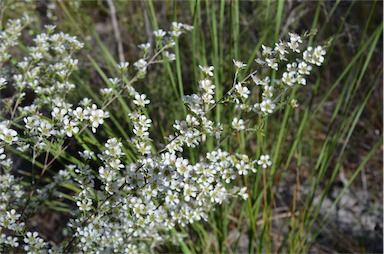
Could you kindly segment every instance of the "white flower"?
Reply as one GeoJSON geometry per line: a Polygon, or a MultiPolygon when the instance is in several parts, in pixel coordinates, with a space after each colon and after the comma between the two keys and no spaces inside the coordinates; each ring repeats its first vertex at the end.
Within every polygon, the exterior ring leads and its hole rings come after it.
{"type": "Polygon", "coordinates": [[[147,143],[141,142],[140,142],[136,144],[136,147],[139,153],[143,155],[148,154],[152,153],[151,152],[151,146],[146,144],[147,143]]]}
{"type": "Polygon", "coordinates": [[[275,104],[269,99],[267,99],[263,101],[262,102],[260,105],[260,110],[265,113],[272,113],[275,107],[275,104]]]}
{"type": "Polygon", "coordinates": [[[299,35],[295,33],[289,33],[290,39],[291,42],[295,42],[302,43],[302,39],[301,39],[300,35],[299,35]]]}
{"type": "Polygon", "coordinates": [[[277,59],[275,58],[270,58],[272,59],[267,58],[266,61],[267,65],[271,68],[275,70],[278,70],[278,66],[277,59]]]}
{"type": "Polygon", "coordinates": [[[149,48],[150,50],[151,44],[149,43],[144,43],[146,44],[141,44],[137,46],[145,52],[148,52],[149,48]]]}
{"type": "Polygon", "coordinates": [[[246,66],[247,65],[243,63],[243,62],[235,60],[236,59],[233,59],[233,63],[234,63],[236,69],[244,69],[246,66]]]}
{"type": "Polygon", "coordinates": [[[286,45],[284,43],[280,42],[279,43],[275,43],[275,47],[274,50],[278,52],[279,56],[282,57],[287,53],[289,52],[286,49],[286,45]]]}
{"type": "Polygon", "coordinates": [[[312,70],[312,66],[308,65],[306,62],[303,62],[299,63],[298,67],[298,71],[300,74],[304,74],[309,75],[311,70],[312,70]]]}
{"type": "Polygon", "coordinates": [[[233,129],[238,130],[236,131],[244,130],[245,128],[245,124],[243,119],[238,119],[236,116],[232,121],[232,125],[233,129]]]}
{"type": "Polygon", "coordinates": [[[88,211],[92,209],[92,200],[88,198],[85,198],[80,201],[77,201],[76,204],[79,208],[79,210],[84,211],[88,211]]]}
{"type": "Polygon", "coordinates": [[[172,205],[176,205],[181,201],[178,198],[177,194],[174,193],[170,190],[168,190],[167,193],[167,195],[165,199],[166,204],[172,205]]]}
{"type": "Polygon", "coordinates": [[[292,99],[290,103],[291,107],[294,108],[298,107],[298,104],[296,99],[292,99]]]}
{"type": "Polygon", "coordinates": [[[297,83],[302,85],[306,85],[306,79],[301,75],[297,75],[296,77],[296,81],[297,83]]]}
{"type": "Polygon", "coordinates": [[[8,210],[6,213],[6,214],[8,218],[9,219],[15,222],[21,217],[21,215],[16,213],[16,211],[17,210],[13,209],[9,212],[8,210]]]}
{"type": "Polygon", "coordinates": [[[113,87],[117,87],[121,81],[119,78],[109,78],[108,80],[113,87]]]}
{"type": "Polygon", "coordinates": [[[239,196],[244,200],[246,200],[248,197],[247,189],[246,187],[242,187],[238,193],[239,196]]]}
{"type": "Polygon", "coordinates": [[[187,184],[185,184],[184,187],[184,200],[187,202],[189,202],[192,196],[193,197],[195,198],[197,193],[197,188],[195,186],[187,184]]]}
{"type": "Polygon", "coordinates": [[[313,55],[313,59],[314,65],[315,63],[318,67],[319,66],[323,63],[324,59],[324,54],[325,56],[326,52],[322,46],[317,46],[315,50],[314,51],[313,55]]]}
{"type": "Polygon", "coordinates": [[[144,106],[150,103],[150,100],[146,99],[146,95],[144,94],[136,94],[135,96],[135,100],[133,100],[133,103],[139,106],[144,107],[146,107],[144,106]]]}
{"type": "Polygon", "coordinates": [[[289,42],[287,43],[290,49],[294,52],[300,53],[299,44],[298,42],[289,42]]]}
{"type": "Polygon", "coordinates": [[[189,178],[190,172],[192,169],[192,167],[189,163],[187,159],[179,158],[176,161],[175,165],[176,169],[179,174],[184,176],[186,179],[189,178]]]}
{"type": "MultiPolygon", "coordinates": [[[[13,249],[13,247],[17,247],[19,246],[18,239],[17,237],[8,236],[7,239],[6,245],[7,244],[9,244],[13,249]]],[[[1,237],[5,239],[5,235],[3,236],[2,234],[1,237]]]]}
{"type": "Polygon", "coordinates": [[[109,116],[108,112],[104,112],[103,110],[99,109],[96,108],[98,107],[94,104],[93,103],[92,108],[87,108],[86,111],[88,115],[89,113],[89,120],[91,124],[92,128],[92,130],[95,134],[97,127],[98,129],[99,125],[104,123],[104,119],[108,117],[110,117],[109,116]]]}
{"type": "Polygon", "coordinates": [[[218,183],[215,188],[214,190],[210,191],[209,195],[210,197],[211,202],[221,204],[223,200],[225,200],[227,195],[227,191],[226,190],[221,184],[222,183],[218,183]]]}
{"type": "Polygon", "coordinates": [[[261,167],[266,168],[272,165],[272,161],[270,160],[270,156],[268,155],[261,155],[259,161],[258,159],[257,164],[263,166],[261,167]]]}
{"type": "Polygon", "coordinates": [[[94,157],[94,153],[93,151],[85,150],[83,152],[79,151],[80,158],[81,156],[82,158],[87,160],[92,158],[93,155],[94,157]]]}
{"type": "Polygon", "coordinates": [[[202,79],[204,80],[200,80],[199,83],[200,86],[203,90],[208,91],[214,91],[212,90],[216,87],[212,84],[212,81],[208,79],[202,79]]]}
{"type": "Polygon", "coordinates": [[[163,54],[164,59],[167,61],[175,61],[176,59],[176,55],[167,51],[164,51],[163,54]]]}
{"type": "MultiPolygon", "coordinates": [[[[53,125],[47,121],[45,120],[39,120],[40,124],[38,128],[38,130],[42,136],[49,137],[54,134],[55,134],[55,131],[53,129],[53,125]]],[[[35,122],[38,123],[38,122],[39,121],[35,122]]]]}
{"type": "Polygon", "coordinates": [[[9,158],[5,160],[2,160],[0,163],[3,167],[7,169],[11,169],[11,168],[13,165],[13,161],[9,158]]]}
{"type": "Polygon", "coordinates": [[[127,71],[129,64],[129,62],[122,62],[118,64],[117,67],[120,71],[125,72],[127,71]]]}
{"type": "Polygon", "coordinates": [[[248,164],[243,160],[242,160],[234,166],[237,168],[239,175],[247,175],[250,168],[249,164],[248,164]]]}
{"type": "Polygon", "coordinates": [[[52,112],[51,113],[51,114],[53,118],[59,120],[57,121],[62,121],[65,115],[67,114],[68,110],[63,108],[54,107],[52,112]]]}
{"type": "Polygon", "coordinates": [[[115,177],[115,175],[116,175],[114,171],[113,171],[108,168],[103,167],[99,167],[99,174],[100,178],[101,178],[107,182],[111,182],[115,177]]]}
{"type": "Polygon", "coordinates": [[[288,45],[292,51],[299,53],[300,53],[299,44],[302,43],[302,40],[300,36],[294,33],[289,33],[290,38],[290,42],[288,42],[288,45]]]}
{"type": "Polygon", "coordinates": [[[86,118],[86,114],[85,116],[83,108],[79,107],[77,107],[73,112],[72,110],[72,114],[76,117],[77,120],[81,122],[82,121],[86,118]]]}
{"type": "Polygon", "coordinates": [[[0,90],[4,88],[7,83],[6,79],[2,78],[0,78],[0,90]]]}
{"type": "Polygon", "coordinates": [[[92,100],[88,98],[84,98],[78,103],[81,105],[85,107],[89,106],[92,102],[92,100]]]}
{"type": "Polygon", "coordinates": [[[262,54],[263,56],[267,56],[267,57],[273,54],[272,48],[262,45],[262,50],[263,48],[262,54]]]}
{"type": "Polygon", "coordinates": [[[30,245],[35,243],[38,237],[38,232],[34,231],[36,232],[31,233],[33,232],[27,232],[25,239],[24,237],[24,242],[30,245]]]}
{"type": "Polygon", "coordinates": [[[283,73],[282,82],[289,86],[292,86],[296,81],[295,76],[295,72],[285,72],[283,73]]]}
{"type": "Polygon", "coordinates": [[[0,160],[4,160],[6,157],[6,155],[4,153],[4,148],[2,147],[0,147],[0,160]]]}
{"type": "Polygon", "coordinates": [[[15,130],[11,129],[8,128],[3,125],[0,125],[0,139],[9,144],[13,144],[12,143],[17,141],[18,140],[17,133],[15,130]]]}
{"type": "Polygon", "coordinates": [[[273,95],[273,93],[272,93],[274,89],[274,87],[273,86],[269,86],[267,85],[263,87],[264,89],[262,95],[263,97],[267,98],[271,98],[273,95]]]}
{"type": "Polygon", "coordinates": [[[291,63],[288,63],[286,67],[288,72],[296,72],[297,67],[297,63],[295,62],[291,63]]]}
{"type": "Polygon", "coordinates": [[[203,67],[199,65],[199,68],[206,74],[210,76],[213,76],[214,75],[212,71],[214,70],[214,67],[212,66],[207,67],[203,67]]]}
{"type": "Polygon", "coordinates": [[[78,123],[72,120],[71,121],[67,118],[65,118],[63,122],[64,123],[64,127],[63,131],[68,137],[72,137],[72,135],[77,133],[79,132],[79,128],[76,126],[78,123]]]}
{"type": "Polygon", "coordinates": [[[147,61],[146,61],[143,59],[139,59],[138,61],[134,63],[134,67],[138,70],[144,72],[146,72],[147,65],[147,61]]]}
{"type": "Polygon", "coordinates": [[[172,22],[172,31],[170,32],[171,36],[175,37],[179,37],[181,35],[183,27],[183,24],[181,23],[176,22],[172,22]]]}
{"type": "Polygon", "coordinates": [[[158,30],[153,32],[153,34],[156,38],[157,39],[162,39],[166,34],[166,32],[164,30],[160,29],[158,30]]]}
{"type": "Polygon", "coordinates": [[[100,90],[100,94],[104,97],[106,97],[112,94],[113,90],[112,88],[101,88],[100,90]]]}
{"type": "Polygon", "coordinates": [[[318,56],[318,57],[322,56],[326,54],[326,52],[322,46],[317,46],[314,51],[314,55],[318,56]]]}
{"type": "Polygon", "coordinates": [[[241,83],[239,83],[235,85],[235,89],[239,95],[240,96],[245,99],[247,99],[250,93],[249,89],[245,86],[242,86],[241,83]]]}
{"type": "Polygon", "coordinates": [[[325,56],[326,52],[322,46],[317,46],[314,50],[312,47],[308,47],[306,51],[304,51],[303,56],[303,58],[305,61],[315,65],[319,66],[323,63],[324,59],[324,54],[325,56]]]}

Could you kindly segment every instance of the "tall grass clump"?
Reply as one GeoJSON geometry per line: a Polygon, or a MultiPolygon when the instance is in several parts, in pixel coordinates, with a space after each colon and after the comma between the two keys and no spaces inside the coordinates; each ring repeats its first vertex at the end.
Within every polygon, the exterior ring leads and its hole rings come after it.
{"type": "MultiPolygon", "coordinates": [[[[355,128],[382,74],[378,71],[368,89],[362,89],[361,84],[382,33],[382,24],[372,29],[369,25],[374,13],[374,5],[356,52],[340,73],[325,81],[323,75],[330,62],[344,24],[340,23],[332,38],[324,38],[324,29],[320,24],[322,4],[314,5],[312,25],[296,33],[283,1],[242,4],[238,1],[92,2],[58,1],[42,7],[40,2],[22,4],[10,2],[8,16],[4,10],[0,38],[0,88],[2,92],[0,104],[0,252],[43,252],[66,253],[81,252],[124,253],[173,252],[197,253],[206,252],[308,252],[311,245],[328,221],[331,211],[383,142],[377,141],[347,181],[325,215],[320,212],[324,201],[343,166],[345,152],[355,128]],[[326,132],[321,142],[316,145],[308,141],[308,133],[335,90],[340,94],[327,121],[326,132]],[[255,41],[246,36],[241,24],[245,5],[261,15],[249,21],[260,24],[255,41]],[[44,227],[44,220],[38,225],[40,214],[57,215],[60,219],[58,237],[54,239],[44,227]],[[279,191],[285,179],[293,176],[293,189],[288,201],[279,191]],[[111,20],[111,27],[96,23],[92,15],[111,20]],[[17,5],[22,6],[29,13],[20,18],[17,5]],[[47,13],[39,20],[35,11],[42,9],[47,13]],[[360,92],[361,105],[355,106],[356,92],[360,92]],[[324,91],[320,85],[330,81],[328,90],[324,91]],[[304,167],[307,176],[303,182],[302,173],[304,167]],[[132,34],[130,42],[125,41],[127,34],[132,34]],[[88,10],[96,7],[96,14],[88,10]],[[134,21],[137,26],[127,26],[134,21]]],[[[330,18],[338,7],[337,1],[326,18],[330,18]]],[[[296,12],[304,11],[304,5],[297,5],[296,12]]]]}

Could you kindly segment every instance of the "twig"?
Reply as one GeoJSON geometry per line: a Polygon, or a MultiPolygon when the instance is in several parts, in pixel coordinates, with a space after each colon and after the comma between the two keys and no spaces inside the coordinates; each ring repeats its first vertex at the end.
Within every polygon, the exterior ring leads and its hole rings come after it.
{"type": "Polygon", "coordinates": [[[119,61],[121,62],[125,62],[124,52],[123,47],[121,35],[120,30],[118,24],[116,13],[116,10],[114,5],[113,0],[107,0],[108,5],[110,10],[110,14],[113,28],[116,41],[117,42],[118,52],[119,61]]]}
{"type": "MultiPolygon", "coordinates": [[[[153,38],[153,34],[152,32],[150,23],[147,10],[145,7],[145,1],[141,0],[143,1],[140,2],[143,10],[144,23],[145,27],[146,35],[147,33],[148,42],[152,45],[154,41],[153,38]]],[[[151,54],[153,50],[152,48],[151,48],[150,49],[151,54]]]]}

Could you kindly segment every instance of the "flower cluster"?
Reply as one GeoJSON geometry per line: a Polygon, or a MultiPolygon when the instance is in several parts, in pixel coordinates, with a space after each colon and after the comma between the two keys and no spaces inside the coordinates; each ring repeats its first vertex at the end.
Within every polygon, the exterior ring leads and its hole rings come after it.
{"type": "Polygon", "coordinates": [[[81,218],[71,223],[76,229],[76,235],[79,239],[78,247],[85,251],[96,249],[105,252],[129,252],[133,249],[137,252],[141,252],[151,248],[154,243],[166,240],[168,236],[162,233],[178,224],[183,226],[198,220],[207,219],[209,213],[216,204],[220,204],[230,197],[239,196],[246,199],[245,189],[227,189],[221,182],[229,183],[235,179],[238,174],[245,175],[249,172],[256,172],[255,165],[259,162],[250,160],[248,156],[239,154],[233,155],[219,149],[206,154],[205,158],[195,164],[191,164],[188,160],[175,153],[164,152],[151,158],[144,157],[135,163],[124,165],[117,158],[123,155],[121,150],[122,144],[113,138],[107,141],[105,151],[99,155],[105,165],[99,168],[99,178],[105,185],[105,193],[98,193],[96,202],[96,197],[89,191],[82,191],[79,196],[78,206],[80,210],[89,210],[96,209],[100,212],[89,219],[86,225],[81,225],[81,218]],[[98,203],[98,206],[91,207],[92,203],[98,203]],[[132,244],[127,246],[127,242],[132,244]]]}
{"type": "Polygon", "coordinates": [[[0,64],[2,64],[8,60],[11,56],[8,50],[11,47],[16,45],[18,37],[20,36],[23,29],[31,20],[28,16],[24,16],[22,19],[10,20],[8,22],[5,26],[4,30],[0,32],[0,42],[1,40],[0,49],[0,64]]]}
{"type": "MultiPolygon", "coordinates": [[[[297,100],[286,101],[284,94],[291,86],[307,84],[306,77],[310,74],[313,65],[320,66],[324,60],[325,49],[319,46],[302,50],[304,36],[289,33],[289,42],[280,41],[273,48],[262,45],[261,57],[255,60],[260,68],[266,67],[277,72],[281,79],[272,79],[262,72],[252,71],[248,74],[244,73],[248,65],[238,60],[233,60],[235,73],[232,86],[221,99],[215,101],[214,66],[199,66],[202,78],[198,82],[198,92],[182,97],[187,110],[185,117],[174,122],[172,135],[165,137],[167,141],[163,149],[159,150],[159,141],[151,139],[150,133],[152,123],[147,107],[151,102],[146,94],[137,92],[132,84],[145,77],[151,64],[173,61],[176,57],[169,50],[176,45],[181,34],[193,30],[191,26],[174,22],[170,31],[158,30],[153,32],[156,44],[145,43],[138,46],[143,56],[131,65],[127,62],[118,64],[119,78],[110,78],[106,83],[107,87],[99,89],[102,105],[97,105],[87,98],[83,98],[77,105],[68,102],[68,94],[77,87],[70,82],[70,76],[78,67],[78,61],[73,55],[84,46],[75,37],[62,33],[55,33],[55,26],[47,26],[45,31],[34,38],[34,45],[27,48],[28,52],[9,72],[0,73],[0,89],[10,86],[16,91],[8,98],[1,98],[0,139],[0,225],[0,251],[21,249],[29,253],[42,252],[46,250],[62,252],[95,252],[139,253],[147,252],[171,237],[167,231],[201,220],[207,220],[209,213],[217,206],[235,197],[248,198],[248,190],[244,187],[228,187],[231,182],[241,183],[243,177],[272,166],[269,154],[242,154],[224,150],[220,145],[221,141],[246,131],[257,131],[251,124],[250,119],[256,114],[260,119],[274,112],[279,105],[289,104],[297,107],[297,100]],[[101,127],[109,116],[108,105],[124,95],[130,103],[130,113],[126,116],[132,127],[132,136],[127,141],[110,136],[101,147],[88,146],[85,141],[81,144],[84,150],[70,158],[71,163],[54,175],[48,184],[39,182],[55,160],[60,157],[68,159],[66,142],[82,138],[87,127],[94,133],[101,127]],[[63,245],[48,244],[38,232],[33,232],[26,225],[30,211],[38,208],[46,198],[61,195],[56,189],[63,184],[72,185],[73,217],[67,225],[74,235],[63,245]],[[33,192],[21,185],[21,179],[14,178],[16,168],[10,155],[14,151],[30,160],[34,169],[29,179],[33,192]],[[207,138],[217,141],[218,146],[196,159],[189,158],[182,152],[205,145],[207,138]],[[236,114],[226,123],[217,122],[210,112],[220,103],[236,114]],[[287,61],[292,54],[297,55],[302,53],[295,61],[287,61]],[[46,158],[43,164],[37,161],[41,154],[46,158]],[[27,93],[31,93],[32,101],[25,100],[27,93]],[[128,72],[136,73],[132,77],[128,72]],[[40,171],[34,172],[37,167],[40,171]]],[[[0,36],[0,64],[7,64],[8,52],[28,19],[9,22],[0,36]]]]}
{"type": "MultiPolygon", "coordinates": [[[[55,26],[46,26],[46,32],[39,34],[33,39],[34,45],[27,48],[28,52],[24,58],[6,72],[0,74],[1,90],[11,85],[15,91],[10,97],[1,99],[0,116],[0,171],[1,185],[0,230],[5,229],[13,233],[7,237],[1,237],[0,248],[5,246],[16,247],[21,244],[18,237],[23,237],[24,245],[23,249],[28,252],[36,252],[49,246],[34,232],[28,232],[23,221],[25,216],[37,208],[39,199],[42,203],[46,195],[61,183],[59,179],[60,174],[54,177],[54,182],[36,190],[38,197],[32,202],[20,183],[21,179],[15,178],[14,173],[17,169],[14,164],[13,156],[9,156],[10,147],[15,148],[20,153],[30,158],[33,164],[40,154],[53,152],[60,153],[65,139],[81,132],[81,128],[90,127],[94,133],[108,116],[108,112],[98,108],[96,104],[91,104],[90,100],[86,98],[76,107],[66,101],[66,95],[76,86],[69,81],[70,74],[77,69],[78,60],[73,58],[74,53],[84,46],[76,38],[60,32],[55,34],[55,26]],[[32,99],[26,98],[28,93],[32,99]]],[[[6,52],[9,47],[14,46],[22,29],[30,21],[27,17],[20,20],[9,21],[1,35],[0,48],[6,52]]],[[[1,53],[0,61],[1,65],[8,64],[9,55],[1,53]]],[[[42,175],[50,163],[47,161],[43,168],[42,175]]],[[[32,176],[31,183],[36,184],[35,176],[32,176]]]]}
{"type": "Polygon", "coordinates": [[[240,81],[238,78],[240,73],[246,68],[247,65],[237,60],[233,60],[234,67],[236,72],[232,87],[227,93],[227,97],[222,103],[230,102],[235,103],[235,107],[242,117],[233,117],[231,127],[236,131],[247,130],[246,125],[246,118],[251,118],[246,114],[253,112],[264,117],[274,112],[277,106],[290,105],[297,108],[297,102],[294,98],[290,101],[284,101],[284,95],[288,88],[297,85],[306,85],[307,81],[306,77],[310,74],[314,64],[319,66],[324,62],[325,48],[319,45],[315,48],[309,47],[302,52],[303,39],[314,33],[307,33],[303,35],[299,35],[294,33],[289,33],[290,41],[279,41],[274,48],[262,45],[262,53],[260,58],[254,60],[260,67],[267,67],[277,72],[277,75],[281,75],[279,79],[271,80],[268,75],[261,76],[263,72],[253,71],[240,81]],[[260,89],[261,97],[251,95],[255,89],[260,89]],[[297,58],[295,61],[288,61],[291,55],[297,58]]]}
{"type": "MultiPolygon", "coordinates": [[[[75,235],[79,240],[78,247],[85,251],[92,249],[120,252],[141,252],[153,248],[155,244],[167,240],[168,235],[163,232],[179,225],[183,226],[198,220],[207,219],[208,214],[216,205],[226,201],[230,197],[239,196],[246,199],[248,195],[245,188],[228,189],[223,183],[229,183],[235,180],[238,175],[246,175],[257,172],[257,166],[264,169],[273,165],[269,155],[262,155],[257,159],[253,160],[246,154],[233,154],[219,149],[209,152],[196,163],[192,163],[180,153],[185,147],[194,148],[201,144],[207,134],[220,141],[224,126],[209,119],[208,114],[219,102],[214,100],[215,86],[213,82],[214,70],[212,66],[199,66],[204,77],[199,81],[198,93],[184,96],[183,99],[188,111],[184,120],[176,120],[173,126],[175,130],[174,134],[167,137],[168,143],[162,151],[154,153],[152,148],[156,147],[149,135],[151,120],[145,115],[146,107],[150,102],[145,94],[131,92],[131,97],[136,109],[129,116],[133,124],[134,137],[129,140],[140,156],[134,163],[124,164],[123,143],[114,138],[108,140],[105,145],[106,149],[98,156],[104,165],[99,168],[98,177],[103,184],[103,192],[95,195],[89,189],[90,184],[80,187],[84,190],[79,193],[78,210],[89,211],[99,211],[87,217],[77,219],[70,224],[76,229],[75,235]],[[87,221],[86,225],[81,221],[87,221]]],[[[277,99],[274,95],[275,87],[268,76],[261,78],[254,71],[243,80],[237,80],[237,74],[247,67],[244,63],[234,60],[236,72],[234,84],[223,103],[231,102],[236,104],[236,108],[247,112],[254,111],[265,116],[273,112],[277,99]],[[248,79],[252,80],[254,85],[262,88],[262,99],[260,103],[252,104],[250,91],[255,88],[248,88],[248,79]]],[[[278,55],[274,59],[266,58],[257,62],[266,62],[287,60],[288,52],[285,47],[295,53],[300,53],[299,45],[302,41],[300,36],[291,33],[291,42],[280,42],[268,55],[278,55]]],[[[287,70],[295,73],[295,79],[299,75],[308,75],[311,68],[308,62],[300,61],[299,66],[294,62],[286,65],[287,70]]],[[[246,120],[235,117],[232,121],[232,127],[234,131],[246,130],[246,120]]],[[[148,64],[143,58],[143,68],[148,64]]],[[[294,85],[283,82],[278,84],[294,85]]]]}

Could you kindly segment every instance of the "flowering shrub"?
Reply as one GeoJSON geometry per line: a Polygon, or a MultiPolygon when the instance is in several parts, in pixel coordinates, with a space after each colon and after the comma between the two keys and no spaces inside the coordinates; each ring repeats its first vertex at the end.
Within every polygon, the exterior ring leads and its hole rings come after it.
{"type": "Polygon", "coordinates": [[[139,45],[144,57],[134,62],[133,69],[127,61],[116,66],[119,73],[118,77],[110,77],[107,88],[100,89],[102,104],[98,105],[88,98],[84,98],[76,105],[68,103],[68,96],[77,87],[70,82],[71,73],[76,70],[79,61],[73,57],[84,46],[75,37],[56,31],[54,26],[47,26],[45,31],[34,38],[34,44],[16,64],[12,64],[9,48],[15,46],[15,42],[29,21],[27,17],[19,20],[9,21],[0,35],[0,63],[3,68],[0,74],[0,85],[2,89],[12,87],[15,91],[10,97],[1,99],[0,140],[0,228],[1,232],[0,251],[51,252],[147,252],[163,242],[170,240],[167,231],[201,220],[207,220],[209,211],[231,198],[248,199],[249,193],[246,187],[228,185],[237,178],[270,167],[272,163],[267,151],[257,157],[223,150],[220,146],[221,142],[239,132],[259,131],[248,124],[255,115],[263,118],[284,106],[297,107],[297,100],[287,100],[284,96],[291,87],[307,84],[307,77],[315,65],[320,66],[324,60],[325,50],[323,46],[309,47],[302,51],[303,41],[314,32],[301,35],[289,33],[289,41],[281,41],[273,47],[264,46],[260,57],[256,59],[257,70],[244,74],[246,65],[237,59],[233,60],[235,72],[232,86],[220,100],[215,100],[214,66],[200,66],[202,76],[197,93],[181,97],[187,109],[186,118],[175,121],[173,134],[166,137],[167,143],[159,149],[159,141],[151,139],[150,127],[152,123],[146,108],[150,101],[147,95],[138,93],[134,86],[135,82],[145,77],[151,64],[174,61],[175,55],[169,51],[174,47],[176,38],[194,28],[185,24],[173,23],[170,31],[154,30],[155,46],[148,43],[139,45]],[[71,164],[59,171],[47,185],[40,181],[56,160],[62,156],[68,148],[67,139],[79,138],[89,129],[95,134],[109,116],[108,106],[120,97],[127,97],[131,104],[131,112],[128,116],[132,124],[134,135],[128,141],[111,136],[102,147],[95,150],[85,145],[78,158],[74,156],[71,164]],[[71,235],[62,245],[49,242],[37,232],[31,232],[25,224],[48,197],[61,197],[57,189],[64,184],[72,186],[72,195],[74,211],[67,226],[71,235]],[[183,154],[185,148],[196,148],[204,145],[209,136],[217,140],[217,147],[194,162],[183,154]],[[219,104],[237,113],[228,125],[216,121],[208,114],[219,104]],[[16,175],[18,157],[28,159],[32,164],[29,184],[22,184],[22,178],[16,175]],[[271,79],[262,69],[273,69],[281,79],[271,79]],[[129,163],[126,154],[128,150],[135,154],[135,163],[129,163]],[[33,101],[25,104],[26,93],[33,94],[33,101]],[[130,68],[136,72],[134,76],[127,75],[130,68]],[[296,57],[294,61],[288,61],[292,56],[296,57]]]}

